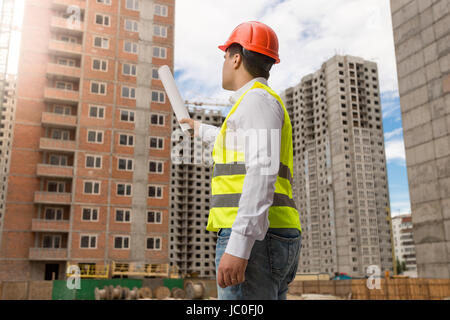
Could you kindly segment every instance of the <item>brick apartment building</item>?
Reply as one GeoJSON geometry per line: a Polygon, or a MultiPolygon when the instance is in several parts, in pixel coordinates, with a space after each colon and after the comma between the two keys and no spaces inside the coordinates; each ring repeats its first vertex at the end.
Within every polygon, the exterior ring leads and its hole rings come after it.
{"type": "Polygon", "coordinates": [[[161,83],[157,78],[157,67],[166,64],[173,69],[174,16],[175,0],[26,0],[17,85],[17,104],[7,186],[6,209],[0,229],[0,280],[25,280],[64,279],[67,264],[86,264],[107,265],[113,262],[133,262],[147,264],[169,264],[168,239],[170,164],[171,108],[161,83]]]}

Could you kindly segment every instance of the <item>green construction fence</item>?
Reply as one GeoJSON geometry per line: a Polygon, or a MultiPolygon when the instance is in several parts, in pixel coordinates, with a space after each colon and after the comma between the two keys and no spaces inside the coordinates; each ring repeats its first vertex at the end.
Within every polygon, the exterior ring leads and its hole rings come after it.
{"type": "MultiPolygon", "coordinates": [[[[132,290],[134,287],[141,288],[143,283],[143,279],[122,279],[119,278],[115,279],[80,279],[80,289],[69,289],[66,280],[54,280],[53,283],[52,300],[95,300],[95,288],[97,287],[101,289],[105,286],[113,285],[115,288],[118,284],[122,287],[127,287],[132,290]]],[[[163,281],[163,285],[169,288],[170,290],[175,287],[183,288],[184,284],[183,279],[177,279],[165,278],[163,281]]]]}

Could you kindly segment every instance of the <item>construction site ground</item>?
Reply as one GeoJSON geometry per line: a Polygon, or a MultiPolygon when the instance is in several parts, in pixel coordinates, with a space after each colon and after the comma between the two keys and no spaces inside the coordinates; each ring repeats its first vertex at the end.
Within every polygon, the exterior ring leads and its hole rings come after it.
{"type": "MultiPolygon", "coordinates": [[[[179,298],[186,300],[194,300],[217,299],[217,285],[215,279],[158,279],[81,279],[80,289],[70,289],[67,285],[67,280],[39,281],[0,281],[0,300],[84,300],[107,299],[122,299],[129,298],[133,299],[172,300],[179,298]]],[[[371,286],[366,279],[293,281],[289,286],[289,290],[287,294],[287,300],[435,300],[450,300],[450,279],[412,279],[378,279],[379,281],[371,286]]]]}

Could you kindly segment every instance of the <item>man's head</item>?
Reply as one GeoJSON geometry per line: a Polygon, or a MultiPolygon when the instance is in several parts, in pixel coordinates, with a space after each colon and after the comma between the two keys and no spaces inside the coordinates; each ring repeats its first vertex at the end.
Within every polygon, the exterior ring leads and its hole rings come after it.
{"type": "Polygon", "coordinates": [[[261,77],[269,79],[270,75],[269,71],[275,62],[275,59],[269,57],[256,52],[250,51],[244,48],[239,44],[234,43],[227,48],[224,58],[225,58],[222,74],[222,85],[225,90],[235,90],[233,83],[236,78],[251,79],[261,77]]]}
{"type": "Polygon", "coordinates": [[[266,25],[259,22],[253,21],[240,24],[234,29],[227,42],[218,48],[225,51],[223,71],[222,87],[227,90],[236,90],[239,85],[257,77],[269,78],[272,65],[280,62],[278,55],[278,40],[274,31],[266,25]]]}

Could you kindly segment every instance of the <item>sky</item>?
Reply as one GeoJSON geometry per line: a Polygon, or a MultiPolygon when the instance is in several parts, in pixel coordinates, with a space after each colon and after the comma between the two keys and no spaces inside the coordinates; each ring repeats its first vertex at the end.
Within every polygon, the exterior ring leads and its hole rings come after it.
{"type": "MultiPolygon", "coordinates": [[[[279,94],[285,89],[298,84],[303,76],[318,70],[325,61],[337,54],[357,56],[377,63],[379,72],[389,192],[392,215],[411,213],[410,204],[398,87],[394,45],[389,0],[239,0],[215,1],[207,0],[176,0],[175,15],[175,78],[183,99],[227,103],[231,92],[222,89],[221,84],[223,57],[224,53],[216,47],[225,42],[233,29],[242,22],[256,20],[266,23],[278,34],[281,63],[272,67],[269,85],[279,94]]],[[[15,30],[12,41],[12,53],[9,58],[9,71],[13,73],[17,70],[20,33],[15,30]]],[[[16,0],[16,9],[15,25],[19,26],[23,17],[23,0],[16,0]]]]}
{"type": "Polygon", "coordinates": [[[245,0],[212,1],[208,0],[177,0],[175,11],[175,78],[184,99],[192,101],[203,101],[227,103],[231,92],[221,88],[223,53],[217,47],[225,42],[233,29],[239,24],[246,21],[257,20],[269,25],[278,34],[281,63],[272,67],[269,85],[279,94],[285,89],[298,84],[303,76],[318,70],[325,61],[337,54],[357,56],[377,63],[379,72],[389,192],[392,215],[411,213],[410,204],[398,87],[394,44],[389,0],[245,0]]]}

